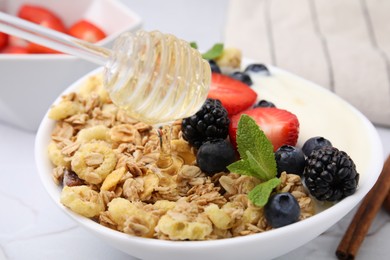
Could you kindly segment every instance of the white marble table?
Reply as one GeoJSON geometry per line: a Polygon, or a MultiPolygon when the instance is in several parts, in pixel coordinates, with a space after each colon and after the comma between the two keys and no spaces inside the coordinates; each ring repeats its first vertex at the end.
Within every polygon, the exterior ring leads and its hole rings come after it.
{"type": "MultiPolygon", "coordinates": [[[[33,152],[35,134],[11,127],[0,122],[0,259],[93,259],[97,260],[110,259],[135,259],[107,245],[79,226],[57,208],[44,189],[38,177],[35,166],[33,152]]],[[[189,41],[196,39],[201,48],[207,48],[216,42],[223,40],[223,25],[227,1],[221,0],[208,1],[152,0],[136,1],[124,1],[143,17],[146,30],[157,29],[175,34],[189,41]]],[[[313,259],[322,260],[335,258],[334,252],[353,215],[354,210],[330,229],[316,239],[278,259],[313,259]]],[[[387,259],[390,254],[390,248],[388,244],[390,237],[390,217],[382,210],[372,226],[359,252],[357,259],[387,259]]],[[[377,127],[384,146],[384,157],[390,153],[390,129],[377,127]]]]}

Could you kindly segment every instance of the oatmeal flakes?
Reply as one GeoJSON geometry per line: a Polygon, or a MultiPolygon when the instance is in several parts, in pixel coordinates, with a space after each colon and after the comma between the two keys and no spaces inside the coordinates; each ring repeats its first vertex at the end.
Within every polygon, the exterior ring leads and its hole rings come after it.
{"type": "Polygon", "coordinates": [[[130,178],[125,181],[123,187],[123,193],[124,197],[133,202],[136,201],[140,201],[140,194],[143,192],[144,188],[144,182],[142,178],[138,177],[136,178],[130,178]]]}
{"type": "Polygon", "coordinates": [[[54,168],[53,167],[52,174],[52,178],[54,182],[58,185],[62,183],[65,169],[67,168],[63,166],[58,166],[54,168]]]}
{"type": "Polygon", "coordinates": [[[71,124],[64,122],[59,122],[55,127],[51,135],[54,140],[56,140],[71,139],[73,136],[75,131],[71,124]]]}
{"type": "Polygon", "coordinates": [[[65,159],[67,158],[65,156],[58,147],[57,143],[56,143],[53,141],[51,141],[48,147],[48,156],[51,162],[56,166],[69,166],[69,161],[65,159]]]}
{"type": "Polygon", "coordinates": [[[111,138],[114,142],[123,143],[132,143],[135,141],[135,137],[137,130],[132,124],[119,124],[121,125],[117,125],[111,128],[110,133],[111,138]]]}
{"type": "Polygon", "coordinates": [[[109,212],[107,211],[100,213],[99,218],[99,223],[104,226],[112,229],[117,230],[117,224],[112,220],[109,212]]]}
{"type": "Polygon", "coordinates": [[[83,129],[84,125],[88,122],[89,117],[87,114],[83,113],[79,114],[76,114],[69,117],[65,119],[64,118],[64,122],[66,122],[73,125],[75,129],[79,129],[77,130],[83,129]]]}

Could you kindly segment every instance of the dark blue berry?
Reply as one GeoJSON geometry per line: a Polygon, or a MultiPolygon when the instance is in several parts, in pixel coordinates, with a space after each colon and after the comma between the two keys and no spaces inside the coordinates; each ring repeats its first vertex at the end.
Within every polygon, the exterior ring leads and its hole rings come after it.
{"type": "Polygon", "coordinates": [[[313,150],[315,150],[325,146],[332,146],[331,142],[323,137],[319,136],[317,136],[309,139],[305,142],[302,148],[303,153],[307,156],[309,156],[313,150]]]}
{"type": "Polygon", "coordinates": [[[215,173],[226,171],[227,166],[232,163],[236,160],[236,156],[235,151],[231,143],[227,141],[222,139],[217,139],[219,140],[208,141],[202,144],[199,149],[197,153],[197,164],[200,169],[207,174],[211,175],[215,173]]]}
{"type": "Polygon", "coordinates": [[[211,71],[217,73],[221,73],[221,69],[220,68],[216,63],[214,60],[208,60],[208,61],[210,65],[211,71]]]}
{"type": "Polygon", "coordinates": [[[302,177],[305,166],[305,158],[304,154],[301,149],[298,148],[293,146],[287,145],[282,145],[275,153],[275,158],[277,166],[277,176],[279,177],[281,173],[285,171],[286,172],[290,174],[296,174],[302,177]]]}
{"type": "Polygon", "coordinates": [[[279,193],[272,195],[267,203],[264,208],[265,217],[267,221],[273,228],[277,228],[281,227],[297,222],[299,218],[300,214],[300,207],[298,202],[292,194],[288,192],[284,193],[279,193]]]}
{"type": "Polygon", "coordinates": [[[277,107],[274,105],[275,104],[271,102],[266,100],[261,100],[256,104],[255,103],[254,108],[259,107],[277,107]]]}
{"type": "Polygon", "coordinates": [[[256,64],[251,64],[246,67],[244,71],[245,72],[251,72],[260,73],[264,75],[269,76],[271,75],[270,72],[267,67],[263,64],[255,63],[256,64]]]}
{"type": "Polygon", "coordinates": [[[247,73],[239,71],[236,71],[232,73],[231,72],[230,77],[231,77],[244,83],[249,86],[251,86],[253,83],[251,78],[247,73]]]}

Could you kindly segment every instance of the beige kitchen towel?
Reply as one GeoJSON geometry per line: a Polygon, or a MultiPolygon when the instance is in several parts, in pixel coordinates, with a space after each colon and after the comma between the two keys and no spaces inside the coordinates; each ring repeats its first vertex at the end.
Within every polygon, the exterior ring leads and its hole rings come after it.
{"type": "Polygon", "coordinates": [[[225,31],[225,45],[241,48],[244,56],[288,70],[323,86],[333,91],[356,107],[374,123],[380,125],[390,126],[390,0],[230,0],[225,31]]]}

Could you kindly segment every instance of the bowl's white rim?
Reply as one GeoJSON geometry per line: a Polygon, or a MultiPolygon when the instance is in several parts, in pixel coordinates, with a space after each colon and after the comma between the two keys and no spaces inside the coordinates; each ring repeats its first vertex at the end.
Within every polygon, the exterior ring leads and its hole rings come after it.
{"type": "MultiPolygon", "coordinates": [[[[35,143],[35,158],[38,171],[41,180],[47,191],[56,204],[75,220],[80,223],[86,228],[101,235],[110,237],[121,240],[126,240],[135,244],[141,245],[156,246],[161,250],[165,249],[181,251],[188,248],[203,250],[210,248],[220,249],[229,246],[238,246],[250,242],[260,243],[269,239],[295,232],[319,223],[327,227],[325,230],[338,221],[357,205],[375,183],[381,171],[384,160],[383,155],[383,147],[378,133],[373,125],[361,112],[338,96],[326,89],[310,81],[304,79],[294,74],[281,69],[267,65],[271,71],[275,71],[288,74],[310,83],[314,87],[326,94],[338,99],[347,104],[350,110],[361,119],[362,124],[366,127],[367,133],[371,140],[373,151],[367,172],[372,175],[364,184],[359,187],[356,193],[346,198],[334,205],[329,209],[323,211],[309,218],[281,228],[246,236],[222,239],[218,240],[198,241],[170,241],[138,237],[128,235],[124,233],[107,228],[87,218],[81,216],[73,212],[64,206],[59,202],[58,192],[60,188],[55,185],[40,159],[47,157],[40,144],[47,143],[47,137],[50,136],[51,129],[45,129],[46,126],[51,123],[47,116],[48,111],[44,116],[37,133],[35,143]],[[327,225],[327,220],[335,218],[336,215],[338,220],[327,225]]],[[[85,78],[102,70],[102,67],[92,71],[74,83],[62,93],[54,103],[57,103],[62,95],[75,89],[85,78]]]]}

